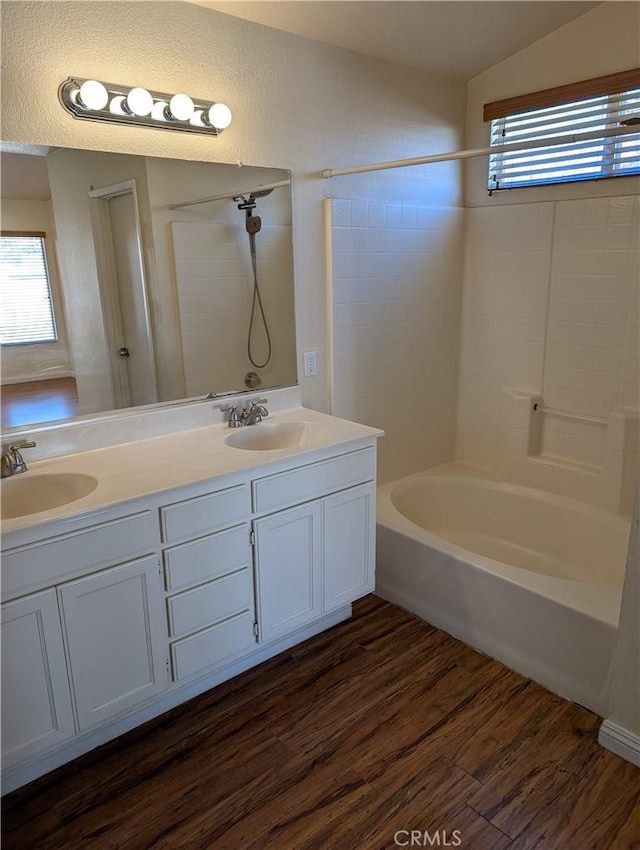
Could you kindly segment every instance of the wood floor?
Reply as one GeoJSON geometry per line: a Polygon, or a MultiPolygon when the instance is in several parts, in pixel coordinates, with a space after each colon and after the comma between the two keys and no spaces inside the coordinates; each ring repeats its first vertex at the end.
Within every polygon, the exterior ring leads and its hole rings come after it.
{"type": "Polygon", "coordinates": [[[1,428],[7,428],[65,419],[80,414],[76,382],[74,378],[59,378],[2,385],[0,394],[1,410],[1,428]]]}
{"type": "Polygon", "coordinates": [[[4,798],[2,850],[40,848],[239,850],[380,850],[402,846],[453,846],[469,850],[628,850],[640,837],[640,770],[597,745],[598,718],[372,595],[354,606],[353,618],[4,798]],[[411,845],[409,831],[420,831],[411,845]]]}

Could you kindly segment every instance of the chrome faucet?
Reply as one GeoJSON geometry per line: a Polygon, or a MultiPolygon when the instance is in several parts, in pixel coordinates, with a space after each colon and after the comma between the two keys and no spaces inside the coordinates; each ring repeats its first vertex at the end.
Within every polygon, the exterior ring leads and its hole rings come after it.
{"type": "Polygon", "coordinates": [[[234,428],[253,425],[260,422],[270,414],[265,406],[267,403],[267,398],[258,398],[250,401],[247,407],[243,407],[239,404],[229,404],[220,406],[219,409],[223,412],[229,412],[228,427],[234,428]]]}
{"type": "Polygon", "coordinates": [[[267,402],[267,398],[260,398],[251,401],[249,407],[244,409],[242,415],[243,425],[248,426],[261,422],[263,418],[267,417],[270,414],[265,406],[267,402]]]}
{"type": "Polygon", "coordinates": [[[23,458],[20,449],[31,448],[36,447],[36,441],[24,441],[18,443],[9,445],[2,448],[1,463],[1,477],[5,478],[28,471],[27,465],[23,458]]]}
{"type": "Polygon", "coordinates": [[[229,412],[228,425],[231,428],[241,427],[244,423],[243,418],[244,411],[240,405],[227,404],[219,407],[222,412],[229,412]]]}

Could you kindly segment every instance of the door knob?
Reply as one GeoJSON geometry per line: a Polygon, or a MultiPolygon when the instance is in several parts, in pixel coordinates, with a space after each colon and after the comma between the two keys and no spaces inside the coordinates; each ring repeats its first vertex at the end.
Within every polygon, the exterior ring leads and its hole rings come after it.
{"type": "Polygon", "coordinates": [[[128,358],[130,355],[129,349],[126,347],[121,347],[118,352],[119,356],[124,358],[128,358]]]}

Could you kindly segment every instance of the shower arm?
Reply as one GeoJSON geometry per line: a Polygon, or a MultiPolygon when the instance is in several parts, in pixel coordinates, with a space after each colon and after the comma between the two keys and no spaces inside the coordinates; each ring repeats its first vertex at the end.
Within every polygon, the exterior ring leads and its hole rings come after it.
{"type": "Polygon", "coordinates": [[[237,197],[254,195],[258,195],[263,192],[269,192],[275,189],[290,186],[290,180],[289,179],[260,185],[244,190],[220,194],[169,205],[169,210],[174,210],[186,207],[222,200],[232,200],[237,197]]]}

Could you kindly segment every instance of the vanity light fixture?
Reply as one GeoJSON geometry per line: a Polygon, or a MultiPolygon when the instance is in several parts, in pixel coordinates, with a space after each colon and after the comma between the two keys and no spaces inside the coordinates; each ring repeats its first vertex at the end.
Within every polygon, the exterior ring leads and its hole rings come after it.
{"type": "Polygon", "coordinates": [[[169,94],[138,87],[132,87],[75,77],[70,77],[60,84],[58,92],[60,101],[64,108],[76,118],[106,121],[110,122],[217,135],[231,123],[232,111],[224,104],[191,97],[183,93],[169,94]]]}

